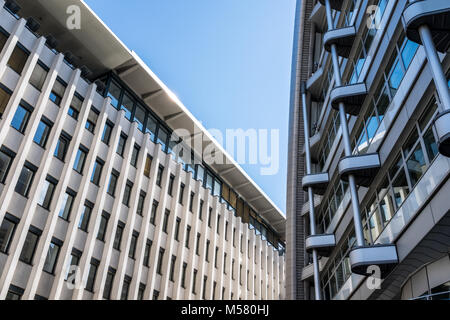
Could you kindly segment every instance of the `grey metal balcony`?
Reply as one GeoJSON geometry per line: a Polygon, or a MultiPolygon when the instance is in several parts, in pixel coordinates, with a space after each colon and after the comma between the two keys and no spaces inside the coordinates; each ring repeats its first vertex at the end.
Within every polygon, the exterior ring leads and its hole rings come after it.
{"type": "Polygon", "coordinates": [[[368,91],[365,83],[357,83],[333,88],[330,94],[330,98],[333,109],[339,110],[339,103],[344,103],[346,113],[354,116],[358,116],[360,112],[363,103],[366,97],[367,97],[368,91]]]}
{"type": "Polygon", "coordinates": [[[450,47],[450,4],[449,0],[421,0],[410,3],[404,10],[402,18],[407,37],[411,40],[422,45],[422,41],[419,32],[419,27],[422,25],[427,25],[431,32],[433,40],[437,50],[441,52],[447,52],[450,47]]]}
{"type": "Polygon", "coordinates": [[[450,109],[445,111],[438,114],[435,119],[434,124],[438,137],[438,148],[440,153],[450,158],[450,109]]]}
{"type": "Polygon", "coordinates": [[[348,58],[354,42],[356,37],[356,30],[354,26],[348,26],[350,27],[341,28],[328,31],[324,35],[324,45],[325,49],[329,52],[331,51],[331,47],[334,43],[336,46],[337,55],[348,58]]]}
{"type": "Polygon", "coordinates": [[[313,99],[315,99],[320,102],[322,91],[322,82],[324,74],[324,72],[323,67],[321,67],[307,80],[306,85],[307,90],[309,91],[313,99]]]}
{"type": "MultiPolygon", "coordinates": [[[[319,195],[314,194],[313,197],[314,197],[313,201],[314,209],[316,209],[320,206],[323,197],[319,195]]],[[[309,201],[305,201],[307,202],[304,202],[302,207],[301,216],[304,216],[309,213],[309,201]]]]}
{"type": "MultiPolygon", "coordinates": [[[[342,5],[345,0],[329,0],[331,8],[338,11],[341,11],[342,7],[342,5]]],[[[320,3],[324,6],[325,6],[325,0],[319,0],[320,3]]]]}
{"type": "Polygon", "coordinates": [[[335,247],[336,243],[334,234],[319,234],[315,235],[312,235],[306,238],[305,243],[306,252],[310,253],[314,250],[317,250],[318,255],[326,257],[330,257],[329,256],[335,247]]]}
{"type": "Polygon", "coordinates": [[[350,259],[351,269],[353,273],[363,275],[372,275],[374,271],[370,266],[375,266],[379,267],[380,275],[381,278],[385,278],[395,267],[398,263],[398,257],[396,247],[393,243],[386,245],[378,245],[359,247],[354,247],[350,252],[350,259]]]}
{"type": "Polygon", "coordinates": [[[356,184],[360,186],[369,187],[374,178],[378,172],[381,165],[378,153],[370,153],[372,154],[355,155],[344,157],[340,159],[339,166],[339,170],[340,178],[345,181],[348,181],[348,175],[354,175],[356,184]]]}
{"type": "Polygon", "coordinates": [[[310,187],[312,188],[314,194],[322,195],[324,194],[329,183],[329,177],[328,173],[318,173],[320,174],[315,174],[305,175],[302,179],[302,186],[305,191],[310,187]]]}
{"type": "Polygon", "coordinates": [[[325,7],[323,6],[319,3],[317,3],[313,9],[309,19],[313,22],[316,27],[316,31],[323,33],[327,31],[327,27],[326,12],[325,7]]]}

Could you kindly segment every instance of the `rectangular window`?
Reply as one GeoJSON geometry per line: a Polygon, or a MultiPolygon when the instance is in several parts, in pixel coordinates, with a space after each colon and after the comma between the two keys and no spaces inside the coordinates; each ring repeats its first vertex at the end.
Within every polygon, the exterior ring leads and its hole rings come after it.
{"type": "Polygon", "coordinates": [[[104,241],[106,230],[110,215],[108,213],[104,212],[103,211],[101,218],[98,232],[97,239],[101,241],[104,241]]]}
{"type": "Polygon", "coordinates": [[[16,45],[9,60],[7,64],[10,68],[20,75],[22,72],[28,58],[29,53],[25,51],[20,45],[16,45]]]}
{"type": "Polygon", "coordinates": [[[166,209],[165,211],[163,223],[163,229],[162,227],[163,232],[167,234],[168,221],[170,216],[170,211],[166,209]]]}
{"type": "Polygon", "coordinates": [[[88,231],[88,228],[89,222],[94,204],[93,204],[87,200],[86,200],[80,219],[78,227],[82,230],[86,232],[88,231]]]}
{"type": "Polygon", "coordinates": [[[147,239],[146,245],[145,247],[143,263],[145,267],[146,266],[149,267],[149,261],[151,252],[152,242],[151,240],[147,239]]]}
{"type": "Polygon", "coordinates": [[[126,276],[125,276],[122,288],[121,296],[121,300],[127,300],[128,298],[129,289],[131,282],[132,279],[130,277],[126,276]]]}
{"type": "Polygon", "coordinates": [[[168,134],[167,130],[160,126],[159,125],[158,132],[157,142],[159,145],[160,143],[162,147],[161,147],[164,152],[166,152],[167,148],[167,143],[169,134],[168,134]]]}
{"type": "Polygon", "coordinates": [[[124,152],[127,138],[127,136],[122,132],[119,138],[119,140],[116,152],[121,156],[123,157],[124,152]]]}
{"type": "Polygon", "coordinates": [[[93,108],[91,108],[89,112],[88,119],[87,119],[85,127],[89,132],[94,133],[94,132],[97,122],[99,115],[98,111],[97,111],[93,108]]]}
{"type": "Polygon", "coordinates": [[[132,112],[133,110],[134,100],[129,94],[125,93],[124,92],[120,109],[125,111],[125,118],[126,118],[131,121],[132,112]]]}
{"type": "Polygon", "coordinates": [[[221,215],[218,215],[217,218],[217,228],[216,230],[217,234],[220,234],[220,225],[221,215]]]}
{"type": "Polygon", "coordinates": [[[98,158],[97,158],[96,162],[95,162],[91,178],[91,182],[98,186],[100,181],[101,174],[103,169],[104,162],[98,158]]]}
{"type": "Polygon", "coordinates": [[[166,249],[160,248],[158,259],[157,270],[157,274],[162,275],[162,266],[165,250],[166,249]]]}
{"type": "Polygon", "coordinates": [[[174,274],[175,270],[176,256],[174,255],[173,254],[171,260],[170,273],[169,280],[173,282],[174,282],[174,274]]]}
{"type": "Polygon", "coordinates": [[[157,120],[150,114],[148,114],[147,119],[145,132],[150,134],[151,141],[155,142],[157,125],[157,120]]]}
{"type": "Polygon", "coordinates": [[[46,118],[42,118],[39,124],[34,137],[33,140],[34,142],[43,148],[45,148],[51,129],[51,125],[52,126],[50,121],[45,119],[46,118]]]}
{"type": "Polygon", "coordinates": [[[196,193],[192,192],[190,194],[189,209],[190,212],[193,212],[193,205],[195,194],[196,193]]]}
{"type": "Polygon", "coordinates": [[[11,92],[6,88],[2,85],[0,85],[0,118],[2,117],[3,113],[4,113],[11,96],[11,92]]]}
{"type": "Polygon", "coordinates": [[[164,167],[160,165],[158,168],[158,171],[156,181],[156,185],[160,187],[161,187],[162,177],[164,169],[164,167]]]}
{"type": "Polygon", "coordinates": [[[105,124],[105,126],[102,135],[102,140],[105,144],[109,145],[110,140],[112,133],[113,127],[114,127],[113,123],[108,120],[105,124]]]}
{"type": "Polygon", "coordinates": [[[117,226],[116,232],[113,244],[113,248],[120,251],[120,247],[123,233],[125,226],[120,220],[117,226]]]}
{"type": "Polygon", "coordinates": [[[137,104],[136,107],[134,116],[134,120],[138,125],[138,129],[142,131],[144,131],[144,125],[146,114],[145,108],[139,104],[137,104]]]}
{"type": "Polygon", "coordinates": [[[175,176],[171,174],[169,178],[168,193],[171,197],[173,194],[173,188],[175,177],[175,176]]]}
{"type": "Polygon", "coordinates": [[[226,274],[226,270],[227,258],[227,253],[224,253],[223,264],[223,273],[226,274]]]}
{"type": "Polygon", "coordinates": [[[35,67],[29,81],[29,83],[33,86],[38,90],[41,91],[48,73],[48,68],[39,62],[38,62],[35,67]]]}
{"type": "Polygon", "coordinates": [[[103,298],[107,300],[109,300],[111,295],[111,292],[115,275],[116,271],[112,268],[110,267],[108,271],[105,283],[103,294],[103,298]]]}
{"type": "Polygon", "coordinates": [[[25,197],[27,197],[33,181],[37,167],[34,166],[30,163],[26,162],[22,170],[15,188],[15,191],[25,197]]]}
{"type": "Polygon", "coordinates": [[[5,298],[5,300],[9,300],[13,301],[17,300],[21,300],[22,294],[23,296],[24,291],[23,289],[13,285],[10,285],[9,289],[5,298]]]}
{"type": "Polygon", "coordinates": [[[186,248],[189,248],[189,240],[190,236],[191,226],[188,225],[187,228],[186,232],[185,245],[186,248]]]}
{"type": "Polygon", "coordinates": [[[83,101],[81,97],[76,93],[75,93],[72,99],[70,106],[68,110],[68,115],[69,115],[76,120],[78,120],[78,117],[82,107],[83,101]]]}
{"type": "Polygon", "coordinates": [[[210,240],[207,240],[206,244],[205,257],[206,262],[209,262],[209,254],[210,240]]]}
{"type": "Polygon", "coordinates": [[[66,273],[65,280],[69,280],[69,276],[72,280],[71,284],[73,284],[73,282],[75,279],[74,274],[75,276],[75,270],[71,270],[71,268],[78,266],[81,258],[82,253],[78,250],[74,248],[73,247],[70,259],[67,266],[66,267],[66,273]]]}
{"type": "Polygon", "coordinates": [[[141,191],[139,197],[137,208],[137,209],[136,213],[141,216],[143,215],[144,204],[146,196],[146,193],[143,191],[141,191]]]}
{"type": "Polygon", "coordinates": [[[216,270],[218,267],[218,253],[219,249],[216,245],[215,252],[215,258],[214,263],[216,270]]]}
{"type": "Polygon", "coordinates": [[[111,105],[112,105],[116,108],[118,108],[118,106],[122,91],[121,87],[115,82],[113,81],[111,81],[107,96],[111,98],[111,105]]]}
{"type": "Polygon", "coordinates": [[[152,157],[148,154],[147,154],[144,170],[144,175],[149,178],[150,176],[150,172],[152,160],[152,157]]]}
{"type": "Polygon", "coordinates": [[[131,156],[131,160],[130,164],[134,167],[138,166],[137,165],[138,158],[140,150],[140,148],[136,143],[133,148],[132,154],[131,156]]]}
{"type": "Polygon", "coordinates": [[[41,231],[37,229],[32,226],[30,226],[30,228],[27,234],[22,250],[20,257],[20,260],[25,263],[30,264],[31,264],[34,256],[35,250],[37,246],[41,232],[41,231]]]}
{"type": "Polygon", "coordinates": [[[158,300],[160,292],[159,294],[159,291],[155,290],[154,290],[153,295],[153,300],[158,300]]]}
{"type": "Polygon", "coordinates": [[[211,227],[212,216],[212,212],[213,208],[211,207],[209,207],[208,223],[208,227],[211,227]]]}
{"type": "Polygon", "coordinates": [[[203,200],[200,200],[199,211],[198,215],[200,220],[202,221],[202,213],[204,202],[203,200]]]}
{"type": "Polygon", "coordinates": [[[133,259],[135,258],[136,247],[138,239],[139,233],[137,231],[133,231],[133,233],[131,239],[130,248],[128,256],[133,259]]]}
{"type": "Polygon", "coordinates": [[[144,292],[145,292],[146,285],[142,283],[140,283],[138,293],[137,300],[143,300],[144,296],[144,292]]]}
{"type": "Polygon", "coordinates": [[[87,148],[80,146],[79,151],[78,149],[74,164],[73,169],[77,172],[81,174],[83,173],[83,171],[87,156],[88,152],[87,148]]]}
{"type": "Polygon", "coordinates": [[[63,80],[56,79],[49,97],[50,100],[54,102],[57,106],[60,106],[60,104],[64,95],[66,89],[66,85],[61,81],[63,80]]]}
{"type": "Polygon", "coordinates": [[[7,213],[6,213],[5,217],[1,225],[0,226],[0,252],[7,254],[8,254],[9,248],[10,245],[14,235],[19,219],[7,213]]]}
{"type": "Polygon", "coordinates": [[[174,235],[174,239],[177,241],[179,241],[179,232],[181,221],[181,219],[180,218],[176,218],[176,222],[174,235]]]}
{"type": "Polygon", "coordinates": [[[92,259],[90,265],[90,267],[87,280],[85,289],[91,292],[93,292],[96,276],[99,264],[99,261],[92,259]]]}
{"type": "Polygon", "coordinates": [[[39,198],[37,202],[37,204],[46,209],[49,209],[53,195],[54,191],[56,187],[57,181],[53,178],[49,176],[48,176],[46,180],[44,182],[41,188],[41,193],[39,198]]]}
{"type": "Polygon", "coordinates": [[[114,196],[116,192],[117,182],[119,179],[119,172],[113,169],[111,172],[111,176],[109,177],[108,190],[106,191],[110,196],[114,197],[114,196]]]}
{"type": "Polygon", "coordinates": [[[126,206],[128,207],[129,205],[131,194],[133,186],[133,183],[131,181],[127,181],[124,191],[122,203],[126,206]]]}
{"type": "Polygon", "coordinates": [[[154,200],[152,206],[150,221],[151,224],[155,225],[156,217],[157,210],[159,202],[158,204],[158,202],[154,200]]]}
{"type": "Polygon", "coordinates": [[[179,204],[183,205],[183,199],[185,186],[186,185],[182,184],[180,186],[179,198],[178,200],[179,204]]]}
{"type": "Polygon", "coordinates": [[[182,272],[181,287],[184,288],[185,288],[186,273],[187,269],[187,263],[183,262],[182,272]]]}
{"type": "Polygon", "coordinates": [[[196,244],[196,254],[199,255],[199,250],[200,244],[201,234],[199,233],[197,233],[196,244]]]}
{"type": "Polygon", "coordinates": [[[55,149],[54,155],[55,157],[63,162],[65,161],[65,157],[70,143],[70,136],[69,136],[63,132],[59,138],[57,145],[55,149]]]}
{"type": "Polygon", "coordinates": [[[5,32],[4,33],[3,29],[0,29],[0,51],[2,51],[8,39],[9,35],[5,32]]]}
{"type": "Polygon", "coordinates": [[[198,271],[195,269],[194,268],[193,275],[192,291],[192,294],[196,294],[196,280],[198,271]]]}
{"type": "Polygon", "coordinates": [[[43,270],[51,274],[53,274],[57,261],[58,257],[62,244],[63,243],[59,240],[54,238],[50,244],[49,247],[44,265],[43,270]]]}
{"type": "Polygon", "coordinates": [[[64,196],[60,211],[59,212],[59,217],[60,217],[65,220],[68,220],[70,215],[76,194],[75,192],[69,189],[68,189],[64,196]]]}
{"type": "Polygon", "coordinates": [[[17,109],[11,122],[11,126],[21,133],[24,134],[32,111],[30,107],[26,107],[23,105],[19,105],[17,109]]]}

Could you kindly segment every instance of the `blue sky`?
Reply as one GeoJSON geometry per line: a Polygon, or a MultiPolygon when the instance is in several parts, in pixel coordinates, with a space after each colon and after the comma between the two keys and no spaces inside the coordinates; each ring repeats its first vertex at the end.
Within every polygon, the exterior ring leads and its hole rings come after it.
{"type": "Polygon", "coordinates": [[[289,94],[295,6],[295,0],[124,0],[120,1],[102,0],[86,0],[86,2],[129,48],[135,51],[203,124],[207,129],[216,128],[225,133],[225,129],[280,129],[280,168],[277,175],[261,176],[259,165],[242,164],[244,169],[281,209],[285,211],[289,94]]]}

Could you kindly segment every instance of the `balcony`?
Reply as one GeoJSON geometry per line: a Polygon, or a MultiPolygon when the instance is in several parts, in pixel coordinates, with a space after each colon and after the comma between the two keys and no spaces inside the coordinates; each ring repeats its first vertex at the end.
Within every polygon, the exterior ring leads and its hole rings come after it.
{"type": "Polygon", "coordinates": [[[377,173],[381,165],[378,153],[371,153],[373,154],[356,155],[348,156],[341,159],[339,163],[339,173],[342,180],[347,181],[349,175],[354,175],[356,184],[360,186],[369,187],[377,173]]]}
{"type": "Polygon", "coordinates": [[[374,270],[369,269],[370,266],[378,266],[380,269],[380,277],[385,278],[393,269],[398,263],[398,257],[396,247],[393,243],[386,245],[378,245],[359,247],[353,248],[350,252],[350,261],[352,272],[356,274],[368,276],[373,274],[374,270]]]}
{"type": "MultiPolygon", "coordinates": [[[[345,0],[329,0],[331,8],[337,11],[341,11],[342,7],[342,5],[345,0]]],[[[325,6],[325,0],[319,0],[320,3],[324,6],[325,6]]]]}
{"type": "Polygon", "coordinates": [[[450,4],[448,0],[420,0],[409,4],[404,11],[402,18],[408,38],[417,43],[422,44],[419,32],[419,27],[422,25],[426,25],[429,27],[437,50],[443,53],[447,52],[450,47],[450,4]]]}
{"type": "Polygon", "coordinates": [[[339,110],[339,104],[343,102],[345,106],[344,109],[346,113],[354,116],[358,116],[360,112],[362,104],[367,96],[368,92],[367,88],[365,83],[356,83],[358,84],[347,85],[333,88],[330,94],[331,105],[334,109],[339,110]]]}
{"type": "Polygon", "coordinates": [[[327,27],[326,12],[325,7],[323,6],[319,3],[317,3],[313,9],[311,15],[310,14],[310,19],[314,24],[316,28],[316,31],[323,33],[327,31],[327,27]]]}
{"type": "MultiPolygon", "coordinates": [[[[309,213],[309,201],[305,201],[302,207],[301,215],[304,216],[308,213],[309,213]]],[[[318,208],[321,203],[322,200],[322,196],[318,195],[314,195],[314,207],[315,209],[318,208]]]]}
{"type": "MultiPolygon", "coordinates": [[[[302,269],[301,276],[301,280],[303,281],[308,279],[312,279],[314,275],[314,268],[313,263],[310,263],[302,269]]],[[[328,260],[328,258],[324,257],[320,258],[319,259],[319,272],[322,272],[324,267],[326,264],[328,260]]]]}
{"type": "Polygon", "coordinates": [[[317,71],[313,73],[311,77],[307,80],[306,86],[312,97],[314,99],[317,101],[320,101],[322,92],[322,82],[324,74],[324,72],[323,67],[320,67],[317,71]]]}
{"type": "Polygon", "coordinates": [[[329,183],[329,177],[328,173],[318,173],[320,174],[315,174],[305,175],[302,179],[302,186],[305,191],[307,191],[309,187],[311,187],[313,191],[314,194],[322,195],[324,194],[329,183]]]}
{"type": "Polygon", "coordinates": [[[435,120],[434,124],[437,134],[439,138],[438,143],[438,148],[440,153],[445,156],[450,157],[450,109],[445,111],[438,114],[435,120]]]}
{"type": "Polygon", "coordinates": [[[306,251],[310,254],[313,250],[317,250],[318,255],[325,257],[329,257],[329,256],[335,247],[336,243],[334,234],[320,234],[318,235],[313,235],[306,238],[305,245],[306,251]]]}
{"type": "Polygon", "coordinates": [[[354,42],[356,37],[356,30],[354,26],[350,26],[348,27],[331,30],[325,33],[324,38],[324,45],[325,49],[329,52],[331,51],[331,47],[333,44],[336,45],[336,50],[338,55],[343,57],[348,58],[354,42]]]}

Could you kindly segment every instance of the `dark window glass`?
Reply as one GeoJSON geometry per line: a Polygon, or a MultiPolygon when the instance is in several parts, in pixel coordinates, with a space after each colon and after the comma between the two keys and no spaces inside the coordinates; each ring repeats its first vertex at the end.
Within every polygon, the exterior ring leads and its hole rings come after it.
{"type": "Polygon", "coordinates": [[[55,82],[49,97],[49,99],[59,106],[65,93],[66,87],[62,82],[57,79],[55,82]]]}
{"type": "Polygon", "coordinates": [[[198,271],[195,268],[193,271],[193,277],[192,290],[192,294],[196,294],[196,280],[198,271]]]}
{"type": "Polygon", "coordinates": [[[21,74],[26,63],[28,57],[28,53],[23,50],[20,46],[16,45],[9,60],[7,64],[10,68],[20,75],[21,74]]]}
{"type": "Polygon", "coordinates": [[[36,131],[33,141],[43,148],[45,148],[51,128],[47,123],[41,120],[36,131]]]}
{"type": "Polygon", "coordinates": [[[65,158],[69,145],[69,140],[65,137],[61,135],[58,141],[54,154],[55,157],[64,162],[65,158]]]}
{"type": "Polygon", "coordinates": [[[131,157],[131,161],[130,162],[132,166],[136,167],[137,165],[138,158],[140,149],[139,146],[135,145],[133,149],[131,157]]]}
{"type": "Polygon", "coordinates": [[[23,107],[23,106],[19,105],[12,120],[11,125],[14,128],[23,134],[25,132],[31,113],[31,112],[23,107]]]}
{"type": "Polygon", "coordinates": [[[4,46],[6,43],[8,39],[8,36],[4,33],[0,31],[0,51],[2,51],[4,46]]]}
{"type": "Polygon", "coordinates": [[[94,133],[95,127],[97,123],[98,117],[99,116],[97,112],[92,109],[89,112],[88,118],[86,122],[85,128],[92,133],[94,133]]]}
{"type": "Polygon", "coordinates": [[[191,192],[190,196],[189,207],[189,211],[192,212],[193,212],[193,205],[195,194],[196,193],[191,192]]]}
{"type": "Polygon", "coordinates": [[[123,195],[123,199],[122,203],[126,206],[128,207],[129,205],[131,193],[133,185],[129,183],[127,183],[125,187],[124,193],[123,195]]]}
{"type": "Polygon", "coordinates": [[[168,193],[171,197],[173,194],[173,188],[175,177],[174,175],[170,175],[168,189],[168,193]]]}
{"type": "Polygon", "coordinates": [[[179,239],[179,232],[181,221],[181,220],[182,219],[178,218],[177,217],[176,222],[174,236],[174,238],[177,242],[179,239]]]}
{"type": "Polygon", "coordinates": [[[157,121],[152,115],[148,114],[147,119],[146,128],[145,132],[150,134],[150,137],[153,142],[155,142],[157,125],[157,121]]]}
{"type": "Polygon", "coordinates": [[[151,250],[152,242],[151,240],[147,240],[144,253],[144,258],[143,262],[144,266],[150,267],[149,266],[149,262],[151,250]]]}
{"type": "Polygon", "coordinates": [[[162,229],[164,233],[167,233],[168,222],[170,215],[170,211],[166,209],[165,212],[163,224],[163,228],[162,229]]]}
{"type": "Polygon", "coordinates": [[[121,109],[125,111],[125,117],[129,120],[131,120],[132,113],[134,102],[133,98],[126,93],[123,96],[121,105],[121,109]]]}
{"type": "Polygon", "coordinates": [[[74,95],[70,106],[68,110],[68,114],[76,120],[77,120],[82,107],[82,100],[76,95],[74,95]]]}
{"type": "Polygon", "coordinates": [[[157,273],[160,275],[162,275],[162,266],[165,250],[166,249],[160,248],[158,259],[157,269],[157,273]]]}
{"type": "Polygon", "coordinates": [[[111,103],[114,107],[118,108],[118,104],[120,99],[121,93],[122,90],[121,90],[120,86],[113,81],[112,81],[110,85],[109,90],[107,96],[111,98],[111,103]]]}
{"type": "Polygon", "coordinates": [[[199,250],[200,244],[201,234],[199,233],[197,233],[196,246],[196,254],[199,255],[199,250]]]}
{"type": "Polygon", "coordinates": [[[161,144],[162,146],[162,150],[165,151],[166,151],[167,148],[168,138],[169,135],[166,129],[165,129],[160,126],[158,130],[158,134],[157,143],[161,144]]]}
{"type": "Polygon", "coordinates": [[[30,78],[29,83],[34,86],[34,87],[40,91],[41,91],[48,73],[47,69],[45,69],[41,64],[37,63],[30,78]]]}
{"type": "Polygon", "coordinates": [[[121,134],[119,138],[119,140],[116,152],[121,156],[123,156],[125,148],[127,137],[123,134],[121,134]]]}
{"type": "Polygon", "coordinates": [[[119,225],[117,227],[115,236],[113,246],[114,249],[119,250],[120,250],[120,246],[124,229],[124,224],[123,226],[120,222],[119,225]]]}
{"type": "Polygon", "coordinates": [[[185,247],[188,248],[189,248],[189,242],[190,236],[191,226],[188,225],[187,228],[186,232],[185,247]]]}
{"type": "Polygon", "coordinates": [[[114,197],[115,194],[115,190],[117,185],[118,177],[116,173],[112,172],[110,178],[108,186],[107,193],[114,197]]]}
{"type": "Polygon", "coordinates": [[[72,284],[73,284],[75,271],[70,271],[70,268],[73,266],[79,266],[80,258],[80,256],[79,255],[72,252],[67,268],[67,273],[65,279],[67,281],[70,276],[73,280],[72,279],[72,284]]]}
{"type": "Polygon", "coordinates": [[[103,164],[97,160],[95,164],[94,163],[94,167],[91,178],[91,182],[97,185],[99,184],[102,171],[103,167],[103,164]]]}
{"type": "Polygon", "coordinates": [[[186,270],[187,272],[187,263],[183,263],[182,274],[181,284],[182,288],[185,288],[186,270]]]}
{"type": "Polygon", "coordinates": [[[59,245],[53,242],[51,242],[48,250],[46,259],[44,265],[43,270],[51,274],[55,273],[54,272],[54,269],[56,265],[60,249],[59,245]]]}
{"type": "Polygon", "coordinates": [[[109,143],[111,136],[113,128],[113,126],[109,123],[107,122],[105,125],[104,130],[102,134],[102,140],[105,144],[109,144],[109,143]]]}
{"type": "Polygon", "coordinates": [[[111,270],[109,270],[107,274],[103,294],[103,298],[109,300],[111,295],[111,292],[115,275],[115,271],[111,270]]]}
{"type": "Polygon", "coordinates": [[[97,273],[98,266],[99,265],[93,264],[91,262],[89,272],[86,285],[86,290],[87,290],[91,292],[93,291],[95,282],[96,275],[97,273]]]}
{"type": "Polygon", "coordinates": [[[25,166],[24,166],[22,170],[15,188],[15,191],[25,197],[27,197],[32,184],[34,178],[35,172],[34,170],[25,166]]]}
{"type": "Polygon", "coordinates": [[[56,185],[52,182],[48,180],[45,180],[42,186],[40,196],[37,202],[37,204],[41,206],[46,209],[49,209],[50,205],[53,195],[56,185]]]}
{"type": "Polygon", "coordinates": [[[3,89],[1,85],[0,88],[0,118],[1,118],[3,114],[10,99],[11,95],[11,94],[3,89]]]}
{"type": "Polygon", "coordinates": [[[145,109],[144,107],[138,104],[136,107],[134,118],[134,121],[137,122],[139,130],[143,131],[144,129],[144,123],[146,114],[145,109]]]}
{"type": "Polygon", "coordinates": [[[128,294],[131,281],[130,279],[126,277],[124,280],[122,288],[121,296],[121,300],[127,300],[128,298],[128,294]]]}
{"type": "Polygon", "coordinates": [[[82,174],[82,173],[85,163],[87,157],[87,153],[82,149],[79,149],[76,156],[74,164],[73,169],[79,173],[82,174]]]}
{"type": "Polygon", "coordinates": [[[200,200],[199,212],[198,216],[199,214],[199,219],[202,220],[202,214],[204,202],[203,200],[200,200]]]}
{"type": "Polygon", "coordinates": [[[157,175],[156,184],[157,186],[161,187],[162,176],[164,169],[164,167],[163,166],[159,166],[157,175]]]}
{"type": "Polygon", "coordinates": [[[101,217],[99,229],[97,237],[98,240],[104,241],[104,239],[108,222],[109,218],[104,215],[101,216],[101,217]]]}
{"type": "Polygon", "coordinates": [[[29,230],[24,243],[20,257],[20,260],[28,264],[31,264],[34,254],[37,245],[39,240],[39,235],[29,230]]]}
{"type": "Polygon", "coordinates": [[[174,282],[174,274],[175,270],[176,256],[174,255],[173,254],[171,260],[170,273],[169,280],[173,282],[174,282]]]}
{"type": "Polygon", "coordinates": [[[78,227],[82,230],[87,232],[88,230],[88,226],[90,218],[92,212],[92,208],[89,206],[85,205],[81,214],[81,215],[78,227]]]}
{"type": "Polygon", "coordinates": [[[145,288],[146,288],[145,284],[140,283],[138,293],[137,300],[143,300],[144,296],[145,288]]]}
{"type": "Polygon", "coordinates": [[[406,198],[409,193],[409,188],[404,170],[402,169],[392,184],[393,186],[394,199],[397,206],[397,208],[399,208],[406,198]]]}
{"type": "Polygon", "coordinates": [[[135,255],[136,247],[138,239],[138,234],[133,232],[131,240],[129,253],[129,257],[133,259],[135,258],[135,255]]]}
{"type": "Polygon", "coordinates": [[[71,212],[74,200],[74,195],[70,194],[66,192],[63,199],[60,210],[58,216],[65,220],[68,220],[71,212]]]}
{"type": "Polygon", "coordinates": [[[180,186],[179,198],[178,200],[179,204],[183,205],[183,198],[185,186],[186,185],[182,184],[180,186]]]}
{"type": "Polygon", "coordinates": [[[142,192],[141,192],[139,197],[137,209],[136,213],[141,216],[143,215],[143,211],[144,205],[146,194],[142,192]]]}
{"type": "Polygon", "coordinates": [[[16,223],[11,220],[7,218],[5,218],[0,226],[0,252],[5,253],[7,253],[9,249],[9,246],[13,238],[16,227],[16,223]]]}
{"type": "Polygon", "coordinates": [[[154,201],[152,205],[151,215],[150,220],[150,224],[151,222],[154,226],[155,225],[156,215],[158,206],[158,202],[156,201],[154,201]]]}
{"type": "Polygon", "coordinates": [[[153,300],[158,300],[159,296],[159,291],[155,290],[154,289],[153,296],[153,300]]]}

